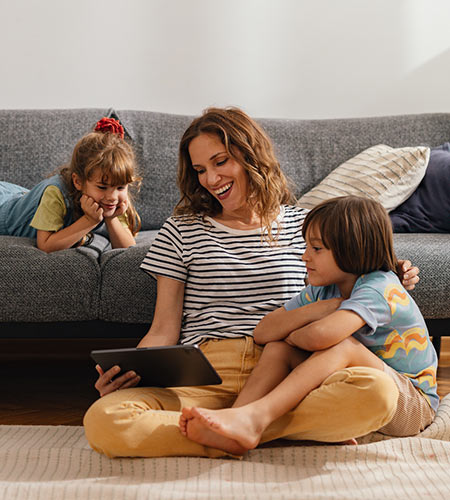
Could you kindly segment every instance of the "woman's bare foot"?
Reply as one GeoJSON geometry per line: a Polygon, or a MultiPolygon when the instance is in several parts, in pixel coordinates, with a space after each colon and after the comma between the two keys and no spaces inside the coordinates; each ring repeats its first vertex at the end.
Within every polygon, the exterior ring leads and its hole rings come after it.
{"type": "Polygon", "coordinates": [[[356,439],[355,438],[351,438],[351,439],[338,443],[335,444],[348,445],[358,445],[358,443],[356,439]]]}
{"type": "Polygon", "coordinates": [[[182,434],[193,441],[203,445],[223,450],[233,455],[243,455],[248,449],[242,446],[236,441],[216,433],[208,427],[204,425],[200,418],[195,417],[192,413],[192,408],[183,408],[179,421],[180,430],[182,434]]]}
{"type": "Polygon", "coordinates": [[[180,431],[186,438],[187,436],[187,430],[188,420],[192,419],[192,417],[190,413],[190,408],[183,408],[179,420],[179,425],[180,431]]]}

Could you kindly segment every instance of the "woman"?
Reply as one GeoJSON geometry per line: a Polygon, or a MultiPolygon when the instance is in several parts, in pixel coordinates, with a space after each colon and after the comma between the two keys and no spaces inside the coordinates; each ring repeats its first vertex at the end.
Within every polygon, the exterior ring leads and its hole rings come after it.
{"type": "MultiPolygon", "coordinates": [[[[301,232],[306,210],[290,205],[295,200],[275,157],[271,143],[260,126],[240,110],[212,108],[193,121],[180,142],[178,180],[181,196],[173,217],[167,220],[140,267],[157,278],[157,299],[153,323],[138,347],[197,343],[222,377],[223,383],[218,386],[186,387],[165,389],[134,387],[140,379],[133,371],[119,375],[119,366],[104,372],[98,366],[99,376],[96,387],[102,397],[88,410],[84,421],[86,436],[94,449],[109,456],[134,456],[149,457],[175,455],[222,456],[227,453],[190,440],[179,432],[178,422],[182,407],[226,408],[231,406],[259,358],[262,349],[253,342],[253,330],[263,316],[279,307],[303,289],[306,271],[302,258],[305,245],[301,232]]],[[[336,372],[297,407],[271,424],[262,435],[262,442],[284,437],[331,442],[341,442],[378,429],[389,422],[397,407],[398,391],[394,382],[380,370],[356,367],[336,372]]],[[[404,261],[406,286],[413,286],[418,281],[417,270],[404,261]]],[[[338,307],[335,301],[323,301],[323,314],[327,315],[338,307]]]]}

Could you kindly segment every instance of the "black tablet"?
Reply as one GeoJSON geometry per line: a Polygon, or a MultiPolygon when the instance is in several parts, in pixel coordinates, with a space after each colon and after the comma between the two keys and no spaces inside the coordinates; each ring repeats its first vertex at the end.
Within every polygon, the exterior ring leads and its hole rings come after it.
{"type": "Polygon", "coordinates": [[[222,380],[201,350],[197,345],[176,345],[172,346],[95,350],[91,351],[91,356],[105,371],[115,365],[121,366],[121,374],[132,370],[142,377],[139,386],[156,387],[194,386],[220,384],[222,380]]]}

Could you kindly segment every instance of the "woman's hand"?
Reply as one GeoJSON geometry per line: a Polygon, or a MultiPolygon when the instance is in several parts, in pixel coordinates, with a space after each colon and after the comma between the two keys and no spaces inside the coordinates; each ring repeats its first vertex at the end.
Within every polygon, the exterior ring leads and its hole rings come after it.
{"type": "Polygon", "coordinates": [[[83,194],[80,199],[81,208],[84,214],[96,224],[100,223],[103,219],[103,210],[100,206],[94,199],[87,195],[83,194]]]}
{"type": "MultiPolygon", "coordinates": [[[[150,347],[177,344],[179,338],[181,326],[184,297],[184,283],[170,278],[164,277],[157,275],[157,297],[153,321],[151,326],[148,332],[139,343],[137,347],[150,347]]],[[[120,367],[116,365],[104,372],[100,366],[96,365],[96,369],[99,375],[98,379],[95,384],[95,387],[100,394],[100,397],[118,390],[136,386],[141,378],[132,370],[120,375],[120,367]]]]}
{"type": "Polygon", "coordinates": [[[408,260],[398,260],[397,269],[398,274],[401,281],[406,290],[413,290],[420,279],[418,275],[420,271],[418,267],[412,265],[412,263],[408,260]]]}
{"type": "Polygon", "coordinates": [[[120,366],[114,366],[105,372],[104,372],[98,363],[95,368],[99,374],[98,380],[96,381],[95,386],[102,398],[105,395],[118,390],[136,386],[140,380],[140,376],[133,371],[129,371],[119,376],[117,376],[120,372],[120,366]]]}

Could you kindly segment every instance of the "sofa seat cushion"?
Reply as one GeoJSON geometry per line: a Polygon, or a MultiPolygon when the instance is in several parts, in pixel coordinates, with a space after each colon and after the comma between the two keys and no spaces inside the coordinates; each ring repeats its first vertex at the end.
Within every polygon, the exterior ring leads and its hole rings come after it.
{"type": "Polygon", "coordinates": [[[125,249],[113,249],[102,254],[100,261],[101,271],[100,314],[99,318],[106,321],[114,321],[126,323],[151,323],[153,316],[156,299],[156,280],[151,277],[140,269],[140,265],[157,233],[156,229],[151,231],[142,231],[138,234],[136,246],[125,249]]]}
{"type": "Polygon", "coordinates": [[[415,289],[410,292],[426,319],[440,319],[449,317],[450,305],[450,276],[447,271],[450,267],[450,234],[435,234],[431,233],[417,234],[401,234],[394,234],[394,246],[396,254],[399,259],[407,259],[420,268],[420,280],[415,289]]]}
{"type": "Polygon", "coordinates": [[[68,249],[47,254],[36,247],[34,239],[6,236],[1,236],[0,243],[2,278],[0,282],[0,296],[4,298],[0,303],[0,321],[5,322],[44,322],[93,320],[98,318],[100,271],[97,252],[81,249],[68,249]]]}

